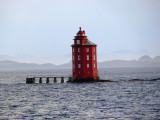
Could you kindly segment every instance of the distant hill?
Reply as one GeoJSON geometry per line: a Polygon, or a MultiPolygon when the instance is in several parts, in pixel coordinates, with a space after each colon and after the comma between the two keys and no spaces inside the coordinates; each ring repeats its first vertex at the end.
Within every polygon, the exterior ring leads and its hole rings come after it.
{"type": "MultiPolygon", "coordinates": [[[[98,68],[104,68],[121,67],[160,67],[160,56],[156,56],[156,57],[152,59],[150,56],[149,56],[146,55],[141,57],[137,60],[114,60],[110,61],[98,62],[98,68]]],[[[68,63],[67,63],[60,65],[56,65],[49,63],[43,64],[27,63],[21,63],[14,61],[10,61],[6,60],[4,61],[0,61],[0,70],[19,70],[36,69],[70,69],[72,68],[72,64],[71,61],[68,63]]]]}
{"type": "Polygon", "coordinates": [[[157,56],[152,59],[155,61],[160,61],[160,56],[157,56]]]}
{"type": "Polygon", "coordinates": [[[0,70],[14,70],[29,69],[55,69],[56,67],[56,65],[48,63],[39,65],[40,64],[30,63],[19,63],[19,62],[4,60],[6,61],[0,61],[0,70]]]}
{"type": "Polygon", "coordinates": [[[150,56],[146,55],[141,57],[140,56],[139,61],[152,61],[152,58],[150,56]]]}
{"type": "Polygon", "coordinates": [[[150,56],[146,55],[141,57],[137,60],[127,60],[129,61],[125,60],[118,60],[106,61],[98,63],[98,67],[101,68],[116,67],[160,67],[160,56],[156,56],[156,57],[152,59],[150,56]]]}
{"type": "Polygon", "coordinates": [[[71,62],[60,65],[57,66],[58,69],[71,69],[72,67],[72,62],[70,61],[71,62]]]}

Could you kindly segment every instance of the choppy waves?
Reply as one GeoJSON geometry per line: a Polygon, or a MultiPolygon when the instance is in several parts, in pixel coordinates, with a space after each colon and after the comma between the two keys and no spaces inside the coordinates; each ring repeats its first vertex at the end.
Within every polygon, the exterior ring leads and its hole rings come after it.
{"type": "MultiPolygon", "coordinates": [[[[93,83],[89,84],[85,83],[81,84],[54,83],[46,84],[25,84],[25,78],[27,75],[42,74],[46,75],[55,74],[56,71],[48,70],[50,71],[14,71],[0,72],[1,77],[0,80],[0,119],[56,119],[67,120],[96,119],[110,119],[108,120],[121,119],[129,120],[134,119],[148,119],[146,120],[159,119],[160,117],[160,81],[145,81],[123,82],[97,83],[93,83]]],[[[104,76],[108,75],[110,80],[118,80],[118,76],[119,74],[122,80],[126,80],[140,78],[139,76],[142,76],[141,79],[145,79],[158,78],[158,73],[160,76],[160,70],[158,71],[153,69],[149,71],[141,70],[135,75],[136,70],[131,71],[131,69],[118,72],[120,70],[112,70],[113,78],[109,75],[106,70],[99,71],[102,78],[108,79],[104,76]]],[[[66,74],[70,74],[71,71],[65,71],[61,70],[66,74]]]]}

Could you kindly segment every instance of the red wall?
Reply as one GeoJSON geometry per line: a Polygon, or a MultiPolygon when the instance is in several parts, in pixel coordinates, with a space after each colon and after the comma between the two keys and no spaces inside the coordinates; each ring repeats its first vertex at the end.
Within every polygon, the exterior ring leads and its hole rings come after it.
{"type": "Polygon", "coordinates": [[[72,48],[72,67],[73,77],[89,77],[98,76],[97,63],[96,45],[73,45],[72,48]],[[78,64],[81,64],[81,68],[78,68],[78,64]],[[86,51],[86,48],[89,48],[89,52],[86,51]],[[80,55],[80,60],[78,60],[78,55],[80,55]],[[87,55],[89,55],[89,60],[87,60],[87,55]],[[78,52],[78,48],[80,48],[80,52],[78,52]],[[89,64],[89,68],[87,68],[87,64],[89,64]],[[95,56],[95,61],[94,58],[94,54],[95,56]],[[73,57],[74,55],[74,59],[73,61],[73,57]],[[74,48],[74,53],[73,51],[74,48]],[[95,68],[94,66],[95,63],[95,68]],[[95,52],[94,50],[95,48],[95,52]]]}

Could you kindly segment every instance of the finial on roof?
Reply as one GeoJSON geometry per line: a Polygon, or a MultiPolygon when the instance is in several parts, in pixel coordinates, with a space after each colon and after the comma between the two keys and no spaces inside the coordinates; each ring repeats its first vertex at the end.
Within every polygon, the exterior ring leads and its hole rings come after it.
{"type": "Polygon", "coordinates": [[[81,27],[78,28],[81,30],[81,27]]]}

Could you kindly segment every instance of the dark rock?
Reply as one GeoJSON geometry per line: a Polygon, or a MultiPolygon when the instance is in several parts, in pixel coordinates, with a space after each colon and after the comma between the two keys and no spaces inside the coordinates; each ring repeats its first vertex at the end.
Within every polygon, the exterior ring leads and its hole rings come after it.
{"type": "Polygon", "coordinates": [[[95,77],[79,77],[73,78],[75,77],[68,79],[70,80],[66,82],[79,83],[89,83],[100,82],[100,80],[99,76],[95,77]]]}
{"type": "Polygon", "coordinates": [[[98,82],[114,82],[116,81],[108,80],[101,80],[98,82]]]}

